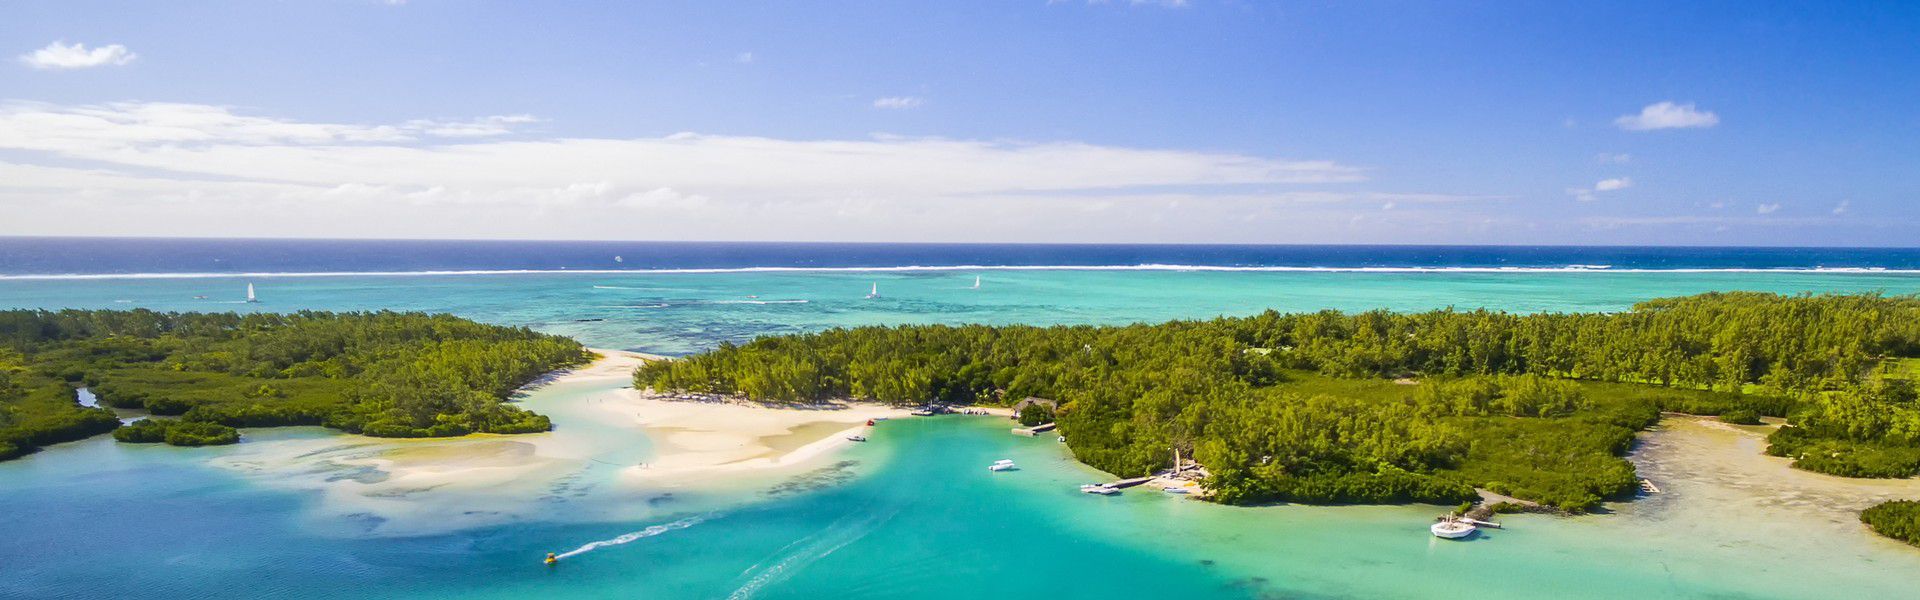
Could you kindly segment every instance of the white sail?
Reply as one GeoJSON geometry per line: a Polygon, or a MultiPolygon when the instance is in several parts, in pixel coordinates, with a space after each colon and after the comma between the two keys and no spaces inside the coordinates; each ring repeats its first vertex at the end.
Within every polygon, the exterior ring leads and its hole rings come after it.
{"type": "Polygon", "coordinates": [[[254,285],[248,282],[247,289],[246,302],[252,303],[253,302],[258,302],[255,292],[254,285]]]}
{"type": "Polygon", "coordinates": [[[981,278],[977,275],[975,281],[973,284],[972,289],[979,289],[981,285],[981,278]]]}
{"type": "Polygon", "coordinates": [[[877,286],[877,282],[873,283],[870,293],[867,296],[867,298],[875,298],[879,297],[877,286]]]}

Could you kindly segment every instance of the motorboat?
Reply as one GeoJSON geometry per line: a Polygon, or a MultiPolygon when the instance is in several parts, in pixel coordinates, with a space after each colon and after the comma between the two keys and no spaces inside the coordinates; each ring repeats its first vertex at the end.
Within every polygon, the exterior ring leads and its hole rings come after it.
{"type": "Polygon", "coordinates": [[[1080,487],[1080,491],[1084,493],[1103,495],[1112,495],[1119,494],[1120,490],[1109,485],[1105,484],[1085,484],[1080,487]]]}
{"type": "Polygon", "coordinates": [[[861,435],[849,435],[846,439],[850,441],[859,442],[864,442],[868,441],[868,437],[861,435]]]}
{"type": "Polygon", "coordinates": [[[1175,494],[1189,494],[1190,490],[1183,486],[1170,485],[1162,487],[1162,491],[1175,494]]]}
{"type": "Polygon", "coordinates": [[[1013,470],[1017,468],[1014,462],[1009,459],[1002,459],[995,462],[989,466],[989,471],[1004,471],[1013,470]]]}

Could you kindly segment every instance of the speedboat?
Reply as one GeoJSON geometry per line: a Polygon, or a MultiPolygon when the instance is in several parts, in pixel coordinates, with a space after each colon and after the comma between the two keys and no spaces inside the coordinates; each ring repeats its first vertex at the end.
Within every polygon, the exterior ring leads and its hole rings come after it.
{"type": "Polygon", "coordinates": [[[1439,522],[1435,523],[1429,528],[1433,536],[1445,539],[1461,539],[1471,535],[1477,531],[1477,527],[1470,523],[1450,517],[1443,517],[1439,522]]]}
{"type": "Polygon", "coordinates": [[[1120,490],[1109,485],[1105,484],[1085,484],[1080,487],[1080,491],[1086,493],[1104,495],[1114,495],[1120,493],[1120,490]]]}
{"type": "Polygon", "coordinates": [[[859,442],[863,442],[868,441],[868,438],[862,435],[849,435],[846,439],[850,441],[859,442]]]}
{"type": "Polygon", "coordinates": [[[1185,487],[1181,486],[1169,485],[1162,488],[1164,492],[1176,494],[1188,494],[1191,492],[1185,487]]]}
{"type": "Polygon", "coordinates": [[[1004,471],[1016,469],[1015,463],[1009,459],[1002,459],[988,466],[990,471],[1004,471]]]}

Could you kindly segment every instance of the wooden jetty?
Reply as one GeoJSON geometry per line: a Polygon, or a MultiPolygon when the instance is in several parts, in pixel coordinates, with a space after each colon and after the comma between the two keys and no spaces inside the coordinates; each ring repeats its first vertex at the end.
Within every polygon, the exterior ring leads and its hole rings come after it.
{"type": "Polygon", "coordinates": [[[1461,517],[1457,520],[1481,527],[1485,527],[1497,529],[1501,529],[1502,525],[1496,522],[1486,521],[1469,517],[1461,517]]]}
{"type": "Polygon", "coordinates": [[[1143,476],[1134,478],[1124,479],[1105,484],[1106,486],[1118,489],[1122,489],[1137,486],[1146,483],[1155,478],[1152,476],[1143,476]]]}
{"type": "Polygon", "coordinates": [[[1041,433],[1051,431],[1057,428],[1057,423],[1045,423],[1029,428],[1013,428],[1011,432],[1018,435],[1035,436],[1041,433]]]}

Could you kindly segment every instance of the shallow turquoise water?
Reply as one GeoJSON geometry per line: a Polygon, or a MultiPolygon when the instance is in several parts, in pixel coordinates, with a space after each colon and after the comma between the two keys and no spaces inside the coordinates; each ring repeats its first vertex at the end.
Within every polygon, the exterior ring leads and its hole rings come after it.
{"type": "MultiPolygon", "coordinates": [[[[352,439],[311,429],[249,431],[241,448],[184,449],[120,445],[99,437],[0,466],[0,597],[602,598],[1025,597],[1078,598],[1149,595],[1237,598],[1900,598],[1920,584],[1920,553],[1849,530],[1756,522],[1770,514],[1767,499],[1738,497],[1726,506],[1689,504],[1687,489],[1587,518],[1509,517],[1511,528],[1464,543],[1437,542],[1423,531],[1435,507],[1221,507],[1138,490],[1110,499],[1079,494],[1073,486],[1105,477],[1072,461],[1052,440],[1009,436],[999,418],[946,417],[886,422],[873,440],[792,474],[725,491],[634,496],[542,493],[553,515],[402,537],[359,535],[378,516],[315,519],[322,493],[273,485],[271,479],[214,465],[225,456],[273,443],[352,439]],[[575,556],[549,571],[537,557],[692,518],[699,522],[575,556]],[[999,457],[1019,460],[1020,471],[989,474],[983,466],[999,457]],[[644,517],[613,517],[621,503],[648,506],[644,517]]],[[[971,273],[774,273],[257,278],[262,304],[234,304],[247,280],[224,278],[0,281],[0,306],[147,308],[174,310],[404,309],[441,311],[576,336],[594,345],[678,354],[759,335],[844,326],[917,322],[1119,323],[1279,310],[1481,307],[1526,311],[1619,310],[1646,298],[1713,290],[1918,292],[1920,276],[1852,273],[1437,273],[1433,274],[994,271],[973,291],[971,273]],[[874,281],[884,297],[862,299],[874,281]]],[[[626,464],[647,454],[646,439],[610,446],[596,460],[626,464]]],[[[572,403],[599,390],[550,390],[533,402],[572,403]]],[[[583,490],[610,472],[590,465],[576,475],[583,490]]],[[[594,423],[559,412],[559,427],[594,428],[594,423]]]]}
{"type": "Polygon", "coordinates": [[[1269,308],[1282,311],[1477,308],[1517,311],[1617,311],[1649,298],[1715,291],[1750,290],[1782,293],[1879,291],[1898,294],[1920,292],[1920,275],[1799,272],[1634,272],[1428,273],[988,270],[904,272],[748,272],[635,274],[551,274],[138,279],[0,280],[0,307],[87,308],[147,308],[178,311],[405,310],[444,311],[491,322],[528,326],[574,336],[592,345],[678,354],[766,335],[875,324],[950,323],[1106,324],[1253,314],[1269,308]],[[248,282],[256,284],[262,303],[241,303],[248,282]],[[864,299],[873,284],[878,284],[882,298],[864,299]],[[984,280],[981,289],[969,289],[976,274],[984,280]]]}

